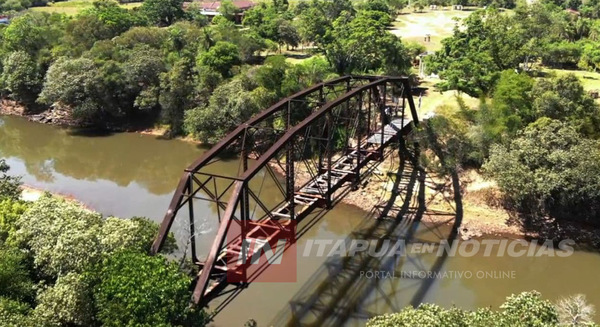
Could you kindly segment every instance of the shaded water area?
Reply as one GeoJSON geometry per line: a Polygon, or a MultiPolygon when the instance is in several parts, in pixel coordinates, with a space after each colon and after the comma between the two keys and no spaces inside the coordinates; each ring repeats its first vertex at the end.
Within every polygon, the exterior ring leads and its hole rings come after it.
{"type": "MultiPolygon", "coordinates": [[[[483,256],[481,252],[469,257],[463,256],[443,257],[435,253],[392,256],[376,259],[365,256],[345,257],[317,255],[314,240],[385,239],[404,239],[409,242],[435,243],[452,237],[453,213],[432,212],[413,203],[405,208],[394,208],[388,215],[401,215],[401,219],[376,221],[365,211],[341,203],[323,216],[305,220],[298,226],[304,233],[297,243],[297,281],[293,283],[253,283],[221,308],[224,298],[213,301],[209,310],[218,310],[213,326],[241,326],[249,319],[255,319],[260,326],[303,325],[362,326],[366,318],[372,315],[397,311],[405,306],[422,302],[432,302],[448,307],[453,305],[471,309],[482,306],[498,307],[509,294],[535,289],[552,301],[571,294],[584,293],[590,302],[600,309],[600,284],[596,281],[600,268],[600,254],[577,251],[569,257],[535,257],[483,256]],[[421,278],[415,272],[446,272],[443,278],[421,278]],[[447,223],[433,224],[420,222],[427,215],[436,215],[447,223]],[[385,278],[366,278],[365,271],[385,271],[385,278]],[[310,255],[303,255],[312,243],[310,255]]],[[[70,195],[106,216],[113,215],[121,217],[144,216],[158,222],[162,219],[183,169],[206,150],[196,145],[179,141],[162,140],[157,137],[127,133],[100,135],[83,135],[73,131],[29,122],[19,117],[0,117],[0,157],[5,158],[11,167],[11,174],[22,175],[24,184],[54,192],[70,195]]],[[[207,205],[198,209],[205,213],[204,233],[199,243],[201,252],[206,252],[216,226],[210,219],[215,210],[207,205]]],[[[214,168],[231,173],[239,169],[237,160],[223,160],[214,168]]],[[[277,190],[266,186],[266,195],[277,190]]]]}

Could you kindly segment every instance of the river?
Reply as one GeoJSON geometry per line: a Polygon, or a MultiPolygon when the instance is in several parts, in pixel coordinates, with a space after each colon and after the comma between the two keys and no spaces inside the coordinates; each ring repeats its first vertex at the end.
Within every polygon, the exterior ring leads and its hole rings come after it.
{"type": "MultiPolygon", "coordinates": [[[[369,315],[398,311],[410,303],[431,302],[448,307],[453,305],[470,309],[483,306],[497,307],[509,294],[535,289],[552,301],[571,294],[585,293],[589,301],[600,310],[600,284],[596,281],[600,268],[600,254],[577,251],[568,257],[546,256],[534,257],[484,256],[480,251],[472,256],[439,257],[434,253],[392,257],[373,261],[356,257],[345,262],[340,258],[304,254],[307,246],[318,240],[343,240],[349,238],[376,237],[382,228],[397,236],[413,232],[413,238],[425,243],[442,240],[448,237],[450,228],[445,225],[435,226],[408,220],[398,225],[377,225],[363,210],[341,204],[308,227],[308,221],[300,225],[307,231],[297,243],[297,282],[281,283],[252,283],[215,316],[214,326],[241,326],[249,319],[255,319],[260,326],[280,326],[300,319],[303,325],[336,325],[361,326],[369,315]],[[417,272],[433,271],[444,274],[434,278],[422,278],[417,272]],[[360,275],[366,271],[385,271],[379,278],[360,275]]],[[[22,118],[0,116],[0,157],[7,159],[12,174],[21,175],[25,184],[52,192],[70,195],[106,216],[113,215],[121,217],[144,216],[159,222],[164,214],[183,169],[207,149],[189,143],[130,133],[83,135],[75,131],[30,122],[22,118]]],[[[235,171],[237,163],[224,161],[219,168],[225,171],[235,171]]],[[[219,299],[211,303],[211,311],[224,301],[219,299]]],[[[206,236],[205,244],[211,244],[210,236],[206,236]]]]}

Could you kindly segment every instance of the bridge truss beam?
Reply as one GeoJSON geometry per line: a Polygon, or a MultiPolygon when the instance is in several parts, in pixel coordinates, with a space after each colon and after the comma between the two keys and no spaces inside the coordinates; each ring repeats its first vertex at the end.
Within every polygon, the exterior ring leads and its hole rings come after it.
{"type": "MultiPolygon", "coordinates": [[[[273,236],[287,228],[289,221],[299,222],[318,208],[331,208],[335,192],[346,185],[356,188],[375,164],[383,159],[385,148],[408,132],[413,124],[419,124],[407,77],[346,76],[332,81],[321,83],[285,99],[241,125],[205,154],[185,171],[152,248],[153,253],[157,253],[163,245],[174,220],[182,208],[187,205],[190,230],[191,259],[199,268],[192,299],[194,303],[205,305],[227,286],[227,269],[232,266],[231,252],[242,251],[242,239],[255,232],[268,233],[273,236]],[[214,203],[219,226],[206,260],[200,260],[197,255],[194,227],[196,222],[194,204],[198,200],[214,203]],[[211,173],[210,166],[223,158],[227,154],[239,160],[237,175],[227,176],[211,173]],[[278,190],[277,196],[261,194],[265,183],[278,190]],[[233,224],[242,231],[236,236],[227,235],[233,224]],[[411,112],[404,112],[407,106],[411,112]]],[[[251,281],[257,277],[244,275],[244,280],[251,281]]]]}

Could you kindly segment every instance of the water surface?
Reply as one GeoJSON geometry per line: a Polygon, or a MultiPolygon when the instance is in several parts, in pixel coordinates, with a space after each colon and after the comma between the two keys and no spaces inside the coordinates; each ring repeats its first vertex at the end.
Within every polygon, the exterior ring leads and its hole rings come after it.
{"type": "MultiPolygon", "coordinates": [[[[570,294],[583,293],[600,311],[600,284],[596,281],[600,268],[600,257],[597,253],[577,252],[568,258],[548,257],[453,257],[442,260],[434,255],[418,255],[394,258],[378,262],[357,259],[349,263],[335,257],[302,256],[308,240],[321,239],[337,240],[349,237],[378,237],[372,231],[374,222],[364,211],[345,205],[340,205],[315,222],[298,243],[297,281],[293,283],[253,283],[223,308],[215,318],[214,326],[242,326],[250,317],[263,326],[294,324],[300,322],[304,325],[362,325],[367,316],[401,310],[404,306],[421,302],[433,302],[448,307],[454,305],[471,309],[483,306],[497,307],[509,294],[535,289],[553,301],[570,294]],[[432,270],[443,272],[471,272],[473,277],[430,279],[407,278],[399,273],[432,270]],[[394,273],[394,278],[376,279],[360,278],[360,271],[382,270],[394,273]],[[515,278],[476,278],[477,271],[492,272],[512,272],[515,278]]],[[[0,117],[0,157],[7,159],[12,174],[23,175],[23,182],[31,186],[72,196],[105,215],[124,217],[145,216],[160,222],[167,208],[183,169],[206,150],[198,146],[180,141],[162,140],[153,136],[125,133],[89,136],[52,126],[33,123],[18,117],[0,117]]],[[[406,218],[401,225],[389,227],[395,238],[410,234],[414,240],[438,241],[449,236],[449,227],[428,225],[406,218]]],[[[208,205],[198,208],[206,223],[206,232],[199,243],[203,254],[209,248],[215,228],[214,209],[208,205]]],[[[231,174],[238,168],[236,160],[219,162],[216,169],[231,174]]],[[[266,187],[264,191],[267,198],[276,188],[266,187]]],[[[219,299],[210,304],[213,311],[223,300],[219,299]]],[[[174,225],[180,233],[184,232],[182,225],[174,225]]],[[[309,223],[304,221],[300,228],[306,227],[309,223]]]]}

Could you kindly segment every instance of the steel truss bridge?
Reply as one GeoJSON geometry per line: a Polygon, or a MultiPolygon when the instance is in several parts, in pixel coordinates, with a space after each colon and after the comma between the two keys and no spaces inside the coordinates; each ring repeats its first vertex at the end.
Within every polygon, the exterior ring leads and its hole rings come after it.
{"type": "MultiPolygon", "coordinates": [[[[288,230],[291,221],[299,222],[319,210],[325,211],[335,205],[335,197],[343,196],[342,189],[356,189],[386,156],[386,148],[402,139],[419,122],[408,78],[377,76],[346,76],[320,83],[284,99],[240,125],[199,158],[184,171],[152,247],[152,253],[158,253],[165,243],[176,219],[184,220],[190,229],[187,238],[191,260],[199,269],[194,281],[193,304],[206,305],[211,299],[223,294],[228,284],[227,272],[242,251],[242,240],[248,237],[260,237],[272,239],[288,230]],[[198,256],[198,239],[197,226],[199,218],[207,219],[206,214],[198,213],[199,202],[208,202],[212,209],[210,219],[217,219],[218,229],[209,252],[202,257],[198,256]],[[237,169],[228,174],[217,174],[214,166],[224,162],[237,162],[237,169]],[[239,229],[236,235],[231,236],[232,225],[239,229]],[[267,196],[263,192],[265,187],[272,190],[267,196]]],[[[252,281],[257,276],[248,276],[244,267],[238,271],[244,280],[252,281]]]]}

